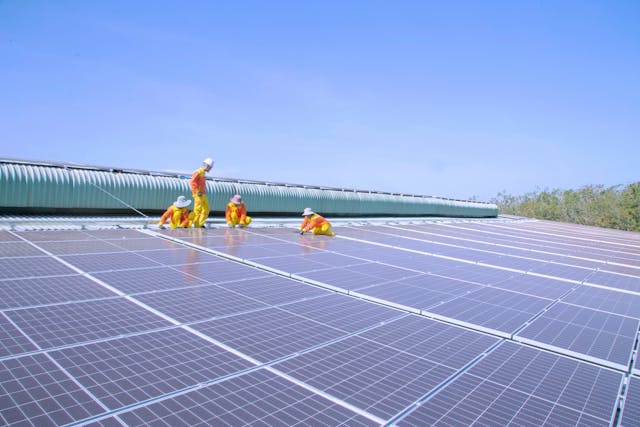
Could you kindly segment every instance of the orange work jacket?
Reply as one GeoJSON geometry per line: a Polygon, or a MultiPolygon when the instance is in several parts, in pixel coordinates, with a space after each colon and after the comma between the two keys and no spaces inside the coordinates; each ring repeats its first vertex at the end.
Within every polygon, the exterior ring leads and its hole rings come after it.
{"type": "Polygon", "coordinates": [[[188,207],[180,208],[176,207],[175,205],[171,205],[165,212],[160,219],[160,224],[164,224],[170,218],[170,227],[175,228],[179,226],[186,228],[188,228],[189,224],[189,211],[188,207]],[[179,212],[179,216],[174,215],[179,212]]]}
{"type": "Polygon", "coordinates": [[[194,171],[191,178],[189,182],[193,195],[197,195],[198,192],[205,194],[206,192],[206,176],[205,178],[206,173],[203,166],[194,171]]]}
{"type": "Polygon", "coordinates": [[[227,223],[231,222],[231,215],[235,210],[237,217],[241,222],[246,216],[246,206],[243,202],[239,206],[231,202],[229,202],[226,207],[225,213],[226,221],[227,223]]]}
{"type": "Polygon", "coordinates": [[[304,217],[304,218],[300,227],[300,230],[307,232],[317,227],[319,227],[328,222],[325,218],[315,212],[314,214],[309,217],[304,217]]]}

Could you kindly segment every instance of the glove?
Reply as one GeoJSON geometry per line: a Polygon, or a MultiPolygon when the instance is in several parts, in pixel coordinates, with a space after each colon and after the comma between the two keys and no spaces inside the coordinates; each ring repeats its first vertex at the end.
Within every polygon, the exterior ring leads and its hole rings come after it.
{"type": "Polygon", "coordinates": [[[202,196],[203,193],[199,191],[198,191],[196,195],[199,197],[202,196]]]}
{"type": "Polygon", "coordinates": [[[230,228],[234,228],[234,225],[231,223],[227,223],[227,226],[230,228]]]}
{"type": "Polygon", "coordinates": [[[304,234],[304,231],[302,230],[300,230],[299,234],[302,235],[304,234]]]}

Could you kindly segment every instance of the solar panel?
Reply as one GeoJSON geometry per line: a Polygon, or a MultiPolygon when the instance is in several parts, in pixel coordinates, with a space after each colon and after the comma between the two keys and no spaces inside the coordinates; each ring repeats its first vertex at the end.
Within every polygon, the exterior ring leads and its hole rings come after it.
{"type": "Polygon", "coordinates": [[[278,256],[282,254],[281,251],[271,249],[267,246],[260,246],[254,245],[252,246],[232,246],[224,248],[224,252],[231,255],[244,259],[250,259],[257,258],[274,256],[278,256]]]}
{"type": "Polygon", "coordinates": [[[487,285],[501,282],[512,278],[521,273],[490,267],[486,267],[481,265],[467,264],[462,264],[453,269],[438,272],[438,274],[456,279],[483,285],[487,285]]]}
{"type": "Polygon", "coordinates": [[[455,326],[426,319],[420,316],[411,315],[402,317],[380,327],[367,330],[359,335],[364,338],[370,339],[386,346],[457,369],[462,369],[474,359],[498,342],[497,338],[489,335],[478,333],[455,326]]]}
{"type": "Polygon", "coordinates": [[[185,266],[181,268],[172,268],[164,266],[154,267],[131,270],[121,270],[93,273],[94,277],[109,285],[125,294],[133,294],[146,292],[150,292],[196,286],[209,283],[205,280],[200,278],[193,274],[190,266],[185,266]]]}
{"type": "Polygon", "coordinates": [[[6,314],[0,317],[0,358],[13,355],[18,355],[22,353],[26,353],[38,349],[22,332],[12,324],[10,320],[6,318],[6,314]]]}
{"type": "Polygon", "coordinates": [[[83,271],[91,273],[118,270],[152,267],[160,264],[144,256],[128,252],[115,252],[113,253],[90,254],[74,255],[63,255],[60,258],[83,271]]]}
{"type": "Polygon", "coordinates": [[[406,226],[335,226],[337,237],[298,235],[293,228],[201,229],[152,231],[119,229],[0,232],[0,370],[0,423],[120,425],[183,424],[423,425],[473,424],[506,425],[607,425],[633,421],[638,384],[637,340],[639,323],[637,293],[639,239],[564,224],[490,221],[406,226]]]}
{"type": "Polygon", "coordinates": [[[640,425],[640,378],[636,377],[631,377],[627,386],[625,395],[624,404],[620,419],[620,426],[626,427],[629,426],[635,426],[640,425]]]}
{"type": "Polygon", "coordinates": [[[5,230],[0,230],[0,242],[4,243],[7,242],[20,242],[20,238],[17,237],[13,234],[5,230]]]}
{"type": "Polygon", "coordinates": [[[518,333],[519,339],[532,340],[568,354],[579,354],[587,360],[593,360],[599,363],[626,370],[629,364],[632,350],[637,336],[639,323],[638,319],[629,318],[587,308],[558,303],[552,307],[528,326],[518,333]]]}
{"type": "MultiPolygon", "coordinates": [[[[106,241],[96,240],[85,240],[83,241],[52,241],[38,242],[37,246],[55,255],[78,254],[90,254],[103,253],[122,252],[123,249],[113,244],[106,241]]],[[[42,251],[40,251],[39,255],[42,255],[42,251]]]]}
{"type": "Polygon", "coordinates": [[[158,397],[206,382],[211,381],[250,367],[251,363],[195,335],[180,328],[172,328],[158,332],[145,333],[78,346],[50,352],[50,357],[54,360],[86,389],[109,409],[116,409],[142,401],[158,397]]]}
{"type": "MultiPolygon", "coordinates": [[[[148,239],[148,236],[141,234],[138,230],[132,229],[126,229],[117,228],[113,229],[104,229],[86,230],[82,232],[90,238],[94,238],[106,240],[112,240],[121,242],[127,239],[148,239]]],[[[47,232],[42,232],[40,231],[36,233],[42,235],[47,235],[47,232]]],[[[50,236],[55,236],[55,232],[51,232],[50,236]]]]}
{"type": "Polygon", "coordinates": [[[142,251],[159,250],[184,249],[184,246],[178,243],[164,239],[160,239],[149,237],[141,239],[139,235],[138,238],[130,238],[110,239],[104,241],[123,250],[134,251],[138,252],[142,251]]]}
{"type": "MultiPolygon", "coordinates": [[[[38,231],[15,232],[11,232],[15,240],[19,240],[24,239],[28,241],[35,242],[64,241],[71,241],[94,240],[96,238],[87,232],[79,230],[67,230],[63,231],[59,230],[36,230],[38,231]]],[[[116,233],[123,238],[127,232],[126,230],[119,230],[114,233],[116,233]]],[[[110,230],[105,231],[113,234],[114,232],[110,230]]],[[[143,237],[139,232],[136,236],[143,237]]],[[[135,236],[135,231],[131,234],[135,236]]]]}
{"type": "Polygon", "coordinates": [[[485,286],[449,277],[445,277],[433,274],[425,274],[425,275],[402,279],[399,282],[424,289],[426,291],[436,291],[445,293],[454,296],[460,296],[469,294],[483,288],[485,286]]]}
{"type": "Polygon", "coordinates": [[[213,255],[193,249],[165,249],[161,250],[150,250],[140,251],[137,253],[158,263],[166,265],[176,265],[208,263],[221,261],[220,259],[213,255]]]}
{"type": "MultiPolygon", "coordinates": [[[[261,369],[188,392],[150,403],[116,415],[127,426],[166,425],[287,425],[302,424],[336,426],[375,426],[381,423],[373,417],[359,414],[346,407],[276,374],[266,369],[261,369]]],[[[102,425],[113,425],[113,417],[111,423],[107,418],[102,425]]]]}
{"type": "Polygon", "coordinates": [[[531,254],[527,253],[526,258],[506,255],[495,255],[492,257],[483,257],[481,262],[495,266],[527,272],[540,267],[546,263],[546,261],[530,258],[531,254]]]}
{"type": "Polygon", "coordinates": [[[0,396],[0,419],[3,425],[62,425],[77,421],[97,415],[104,411],[104,407],[97,402],[45,354],[35,354],[0,361],[0,388],[3,392],[0,396]]]}
{"type": "Polygon", "coordinates": [[[415,410],[409,412],[398,422],[398,426],[451,425],[506,425],[529,426],[554,425],[609,425],[613,422],[616,400],[624,377],[621,373],[509,342],[505,342],[479,362],[447,385],[439,392],[426,398],[415,410]]]}
{"type": "Polygon", "coordinates": [[[395,349],[368,339],[354,336],[276,364],[275,368],[284,372],[295,378],[384,419],[389,418],[423,395],[425,391],[433,389],[455,373],[454,369],[433,361],[395,349]]]}
{"type": "Polygon", "coordinates": [[[265,304],[257,300],[221,288],[215,285],[195,287],[141,294],[136,295],[136,299],[158,311],[163,313],[180,322],[191,322],[223,316],[240,312],[249,311],[265,307],[265,304]]]}
{"type": "Polygon", "coordinates": [[[596,284],[608,287],[626,290],[634,292],[640,295],[640,272],[635,276],[630,276],[598,271],[589,277],[587,281],[590,283],[596,284]]]}
{"type": "Polygon", "coordinates": [[[16,308],[96,299],[115,296],[112,292],[100,286],[96,286],[95,282],[81,275],[62,276],[15,279],[0,281],[0,309],[16,308]]]}
{"type": "Polygon", "coordinates": [[[308,317],[298,311],[292,311],[273,307],[253,312],[234,315],[199,323],[192,325],[193,328],[263,363],[278,359],[298,353],[347,335],[349,333],[342,329],[331,326],[308,317]]]}
{"type": "Polygon", "coordinates": [[[379,263],[374,263],[372,264],[369,263],[365,264],[360,264],[346,267],[346,270],[362,273],[383,280],[394,280],[394,281],[421,275],[423,274],[421,272],[409,269],[396,267],[395,266],[379,263]]]}
{"type": "Polygon", "coordinates": [[[1,240],[2,244],[0,244],[0,258],[5,257],[15,257],[38,256],[42,256],[43,254],[41,250],[28,243],[19,241],[11,242],[5,242],[1,240]]]}
{"type": "Polygon", "coordinates": [[[190,264],[186,264],[182,267],[180,267],[180,271],[211,283],[222,283],[244,279],[267,277],[271,274],[259,269],[242,264],[225,260],[224,262],[211,262],[190,264]]]}
{"type": "Polygon", "coordinates": [[[278,276],[268,276],[253,279],[246,279],[228,282],[219,285],[223,288],[270,305],[278,305],[325,295],[329,292],[314,286],[300,286],[300,282],[278,276]]]}
{"type": "Polygon", "coordinates": [[[520,274],[500,282],[494,283],[490,286],[524,294],[536,296],[543,298],[556,299],[561,297],[578,285],[571,283],[544,277],[527,274],[520,274]]]}
{"type": "MultiPolygon", "coordinates": [[[[330,284],[339,288],[351,290],[355,290],[389,281],[390,280],[355,271],[346,267],[337,268],[308,271],[300,273],[300,276],[315,281],[330,284]]],[[[375,263],[368,263],[364,266],[375,266],[375,263]]]]}
{"type": "Polygon", "coordinates": [[[75,274],[75,271],[55,260],[45,256],[28,256],[30,257],[0,258],[0,279],[27,278],[31,278],[41,276],[54,276],[75,274]]]}
{"type": "Polygon", "coordinates": [[[468,295],[456,298],[434,307],[429,308],[429,313],[434,313],[441,316],[501,332],[509,335],[513,333],[549,305],[551,301],[535,297],[491,288],[483,288],[468,295]]]}
{"type": "Polygon", "coordinates": [[[332,268],[331,265],[313,260],[308,256],[278,256],[274,257],[260,258],[255,261],[258,262],[263,266],[264,266],[291,274],[295,274],[307,271],[310,271],[322,269],[332,268]]]}
{"type": "Polygon", "coordinates": [[[451,294],[423,288],[424,287],[414,286],[403,281],[397,281],[395,282],[372,286],[361,289],[360,293],[368,296],[420,310],[425,310],[433,306],[439,305],[455,297],[451,294]]]}
{"type": "Polygon", "coordinates": [[[599,310],[631,317],[640,318],[640,295],[619,292],[587,286],[581,286],[562,298],[563,302],[599,310]]]}
{"type": "Polygon", "coordinates": [[[300,313],[307,317],[323,324],[349,332],[356,332],[377,324],[383,323],[397,317],[402,313],[394,309],[355,298],[347,297],[340,294],[331,293],[323,298],[317,298],[294,302],[290,304],[284,305],[280,308],[296,313],[300,313]]]}
{"type": "Polygon", "coordinates": [[[606,269],[609,272],[616,273],[625,274],[633,276],[637,276],[640,272],[640,260],[622,260],[610,259],[611,263],[607,264],[606,269]],[[616,262],[621,262],[627,264],[612,264],[616,262]]]}
{"type": "Polygon", "coordinates": [[[41,348],[51,348],[147,330],[169,326],[169,322],[123,298],[112,298],[108,299],[36,307],[7,311],[3,312],[20,330],[41,348]]]}
{"type": "Polygon", "coordinates": [[[386,251],[382,251],[377,257],[371,257],[372,260],[383,262],[393,262],[393,265],[419,271],[426,273],[439,274],[452,271],[461,266],[461,263],[458,261],[430,256],[421,255],[407,256],[407,252],[396,254],[391,254],[396,258],[391,258],[386,251]]]}
{"type": "Polygon", "coordinates": [[[587,268],[578,267],[570,265],[557,264],[553,263],[549,263],[542,266],[531,269],[532,274],[533,273],[544,275],[562,279],[568,279],[577,282],[582,282],[588,279],[593,273],[593,271],[587,268]]]}

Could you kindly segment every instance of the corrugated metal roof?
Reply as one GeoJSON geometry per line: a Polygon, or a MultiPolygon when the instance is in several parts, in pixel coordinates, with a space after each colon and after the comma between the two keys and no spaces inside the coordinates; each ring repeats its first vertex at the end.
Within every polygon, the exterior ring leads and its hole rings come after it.
{"type": "MultiPolygon", "coordinates": [[[[72,212],[81,213],[115,213],[120,214],[133,211],[154,212],[162,211],[175,200],[178,195],[189,195],[188,176],[177,174],[167,174],[96,167],[19,161],[0,158],[0,209],[25,213],[72,212]]],[[[470,217],[494,217],[498,214],[496,205],[485,203],[448,199],[439,197],[291,184],[218,178],[206,181],[212,211],[222,212],[233,194],[241,194],[252,212],[265,215],[299,214],[305,206],[312,206],[316,211],[335,216],[431,216],[470,217]]]]}

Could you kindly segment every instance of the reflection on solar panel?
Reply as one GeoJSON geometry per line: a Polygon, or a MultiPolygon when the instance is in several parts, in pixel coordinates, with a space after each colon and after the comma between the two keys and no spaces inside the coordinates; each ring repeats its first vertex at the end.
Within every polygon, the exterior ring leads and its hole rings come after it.
{"type": "Polygon", "coordinates": [[[640,425],[640,381],[637,344],[640,321],[640,237],[635,234],[546,222],[499,220],[383,226],[336,227],[337,237],[305,236],[280,228],[169,230],[158,232],[130,229],[0,232],[0,424],[165,425],[474,425],[640,425]]]}

